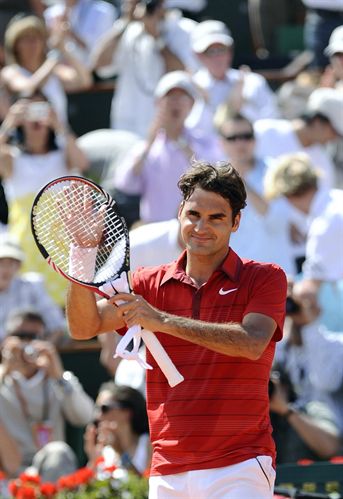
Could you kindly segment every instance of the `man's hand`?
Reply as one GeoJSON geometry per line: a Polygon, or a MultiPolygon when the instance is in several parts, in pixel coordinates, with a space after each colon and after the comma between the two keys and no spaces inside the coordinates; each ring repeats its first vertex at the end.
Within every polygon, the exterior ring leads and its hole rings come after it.
{"type": "Polygon", "coordinates": [[[21,340],[17,337],[13,336],[9,336],[3,341],[1,353],[2,355],[2,365],[4,369],[4,375],[7,375],[14,371],[18,370],[22,367],[23,357],[23,344],[21,340]]]}
{"type": "Polygon", "coordinates": [[[164,313],[149,304],[143,297],[136,295],[125,293],[119,293],[109,300],[112,303],[117,305],[119,302],[125,302],[118,306],[118,310],[127,326],[130,327],[138,324],[149,331],[159,331],[163,321],[164,313]]]}
{"type": "Polygon", "coordinates": [[[37,340],[32,341],[32,346],[36,351],[36,358],[35,363],[38,368],[44,370],[49,378],[56,379],[56,380],[61,379],[64,371],[62,363],[58,353],[55,347],[51,342],[47,341],[37,340]]]}

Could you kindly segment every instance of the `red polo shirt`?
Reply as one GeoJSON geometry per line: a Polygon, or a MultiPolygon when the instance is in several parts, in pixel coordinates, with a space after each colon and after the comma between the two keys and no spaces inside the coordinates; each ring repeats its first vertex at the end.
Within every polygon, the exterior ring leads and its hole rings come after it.
{"type": "Polygon", "coordinates": [[[138,269],[133,276],[133,287],[136,294],[141,294],[152,305],[171,314],[215,323],[241,322],[244,316],[251,312],[264,314],[276,320],[277,327],[273,338],[258,361],[224,355],[167,334],[157,333],[159,339],[186,380],[172,389],[148,351],[146,360],[155,367],[152,371],[147,371],[147,404],[153,448],[151,475],[174,474],[192,470],[222,467],[261,455],[271,455],[275,461],[275,447],[272,439],[269,415],[268,381],[275,348],[275,342],[281,339],[285,311],[286,279],[284,272],[276,265],[259,263],[249,260],[241,260],[231,248],[227,258],[206,283],[197,289],[185,272],[185,253],[175,262],[157,267],[138,269]]]}

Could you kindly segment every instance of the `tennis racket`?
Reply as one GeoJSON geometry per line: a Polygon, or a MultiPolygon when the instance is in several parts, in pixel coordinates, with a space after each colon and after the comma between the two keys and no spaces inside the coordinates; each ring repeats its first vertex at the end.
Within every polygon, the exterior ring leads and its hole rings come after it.
{"type": "MultiPolygon", "coordinates": [[[[106,191],[90,180],[75,176],[65,176],[52,181],[42,188],[35,198],[31,213],[31,226],[33,235],[39,251],[53,269],[67,279],[88,288],[99,295],[108,299],[118,292],[131,292],[129,277],[130,254],[129,245],[129,233],[124,219],[117,214],[115,202],[106,191]]],[[[137,325],[129,329],[117,346],[117,354],[130,359],[130,353],[125,349],[132,338],[134,342],[134,350],[138,352],[138,345],[141,337],[167,379],[170,386],[174,386],[184,380],[157,338],[151,331],[143,330],[137,325]]]]}

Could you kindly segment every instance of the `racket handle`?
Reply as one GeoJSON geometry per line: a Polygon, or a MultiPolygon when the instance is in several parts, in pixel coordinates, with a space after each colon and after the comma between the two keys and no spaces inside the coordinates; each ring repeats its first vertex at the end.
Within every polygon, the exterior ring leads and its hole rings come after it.
{"type": "Polygon", "coordinates": [[[167,379],[170,386],[173,387],[182,382],[184,378],[180,372],[179,372],[160,342],[155,335],[151,332],[143,329],[141,333],[143,341],[156,361],[160,368],[163,373],[167,379]]]}

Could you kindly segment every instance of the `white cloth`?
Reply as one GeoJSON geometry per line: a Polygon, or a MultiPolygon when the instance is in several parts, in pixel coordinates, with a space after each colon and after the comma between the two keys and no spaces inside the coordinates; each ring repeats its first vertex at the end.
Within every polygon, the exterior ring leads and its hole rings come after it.
{"type": "Polygon", "coordinates": [[[328,192],[317,192],[313,201],[309,215],[310,223],[306,247],[306,260],[304,266],[304,278],[323,280],[326,281],[335,281],[339,279],[343,279],[343,190],[333,189],[328,192]]]}
{"type": "Polygon", "coordinates": [[[317,8],[336,11],[343,11],[343,4],[342,0],[302,0],[305,6],[309,8],[317,8]]]}
{"type": "MultiPolygon", "coordinates": [[[[190,127],[198,127],[207,130],[213,130],[213,117],[216,110],[220,104],[224,103],[229,99],[230,95],[240,78],[240,71],[232,68],[227,71],[226,76],[224,80],[218,80],[212,77],[208,70],[203,67],[194,75],[194,82],[207,93],[208,99],[207,104],[203,101],[199,99],[195,104],[187,122],[190,127]]],[[[277,106],[276,97],[269,87],[264,77],[254,72],[250,72],[244,76],[243,95],[243,104],[240,113],[251,122],[265,118],[276,118],[280,115],[277,106]]]]}
{"type": "Polygon", "coordinates": [[[207,4],[207,0],[165,0],[165,7],[168,8],[177,8],[184,9],[190,11],[198,12],[205,8],[207,4]]]}
{"type": "Polygon", "coordinates": [[[334,164],[323,146],[319,144],[315,144],[308,147],[303,147],[293,129],[293,123],[287,120],[263,119],[254,123],[254,128],[256,139],[256,156],[271,160],[271,165],[277,161],[280,156],[289,154],[302,152],[307,154],[311,162],[322,174],[320,182],[322,186],[330,188],[334,186],[334,164]]]}
{"type": "MultiPolygon", "coordinates": [[[[155,39],[144,30],[142,22],[132,22],[128,26],[121,38],[113,60],[113,64],[118,72],[118,77],[111,107],[111,127],[117,129],[128,130],[145,138],[155,112],[155,101],[154,92],[158,82],[166,70],[164,61],[155,39]]],[[[180,57],[186,66],[194,66],[189,40],[191,29],[189,25],[192,21],[181,18],[176,21],[166,19],[163,29],[163,37],[171,51],[180,57]]]]}
{"type": "Polygon", "coordinates": [[[9,314],[20,306],[20,308],[33,308],[41,314],[44,320],[48,333],[59,330],[64,331],[66,327],[66,322],[61,308],[52,301],[45,288],[42,277],[36,273],[27,273],[14,278],[7,289],[0,291],[0,341],[4,338],[5,334],[4,327],[9,314]]]}
{"type": "Polygon", "coordinates": [[[234,499],[250,498],[257,499],[272,499],[275,477],[275,471],[272,465],[272,458],[269,456],[258,456],[254,458],[229,466],[211,469],[194,470],[178,474],[158,476],[151,476],[149,480],[149,499],[192,499],[196,498],[200,499],[209,498],[234,499]]]}
{"type": "MultiPolygon", "coordinates": [[[[289,206],[282,198],[269,203],[269,208],[266,214],[263,215],[257,211],[250,200],[248,193],[247,206],[242,210],[240,226],[237,232],[231,234],[230,241],[230,245],[241,257],[255,260],[265,262],[275,263],[281,266],[286,273],[293,276],[296,272],[289,232],[290,221],[289,206]]],[[[248,185],[259,195],[263,197],[263,182],[267,167],[263,161],[260,160],[255,163],[255,167],[250,171],[245,180],[248,185]]]]}
{"type": "MultiPolygon", "coordinates": [[[[67,46],[83,63],[89,63],[89,56],[96,43],[112,26],[114,21],[118,16],[117,9],[108,2],[100,0],[79,0],[71,7],[69,21],[73,32],[85,43],[86,47],[83,48],[70,38],[67,39],[67,46]]],[[[65,1],[59,0],[59,2],[47,8],[44,12],[44,18],[48,27],[51,28],[56,19],[64,14],[65,8],[65,1]]]]}
{"type": "Polygon", "coordinates": [[[179,220],[175,218],[173,219],[144,225],[130,231],[130,250],[131,270],[134,270],[141,266],[152,266],[164,264],[177,259],[182,251],[178,243],[179,231],[179,220]]]}
{"type": "MultiPolygon", "coordinates": [[[[58,77],[53,74],[51,74],[46,81],[41,90],[46,97],[53,108],[62,122],[62,123],[68,124],[68,115],[67,110],[68,106],[66,94],[62,84],[58,77]]],[[[20,71],[23,76],[28,77],[32,76],[32,73],[20,66],[16,65],[16,69],[20,71]]]]}
{"type": "Polygon", "coordinates": [[[64,152],[60,150],[51,151],[45,154],[28,154],[15,149],[15,154],[12,175],[3,181],[7,200],[11,201],[39,191],[45,184],[54,179],[68,174],[68,170],[65,161],[64,152]]]}

